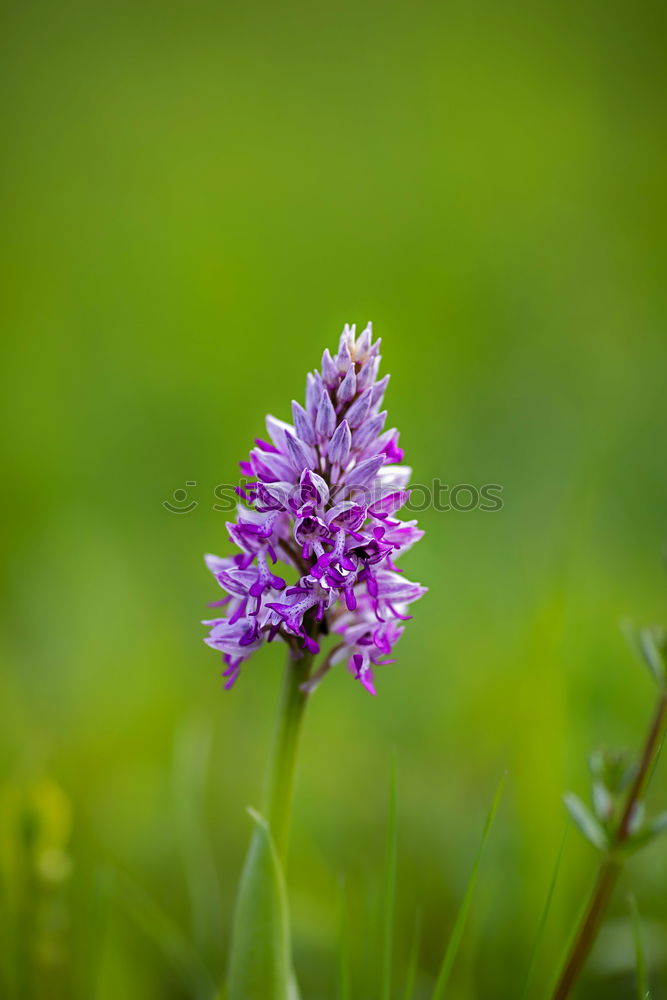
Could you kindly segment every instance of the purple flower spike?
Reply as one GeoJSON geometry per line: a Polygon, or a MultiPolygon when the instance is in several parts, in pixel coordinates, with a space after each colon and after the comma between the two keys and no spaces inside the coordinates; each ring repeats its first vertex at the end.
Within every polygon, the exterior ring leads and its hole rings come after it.
{"type": "Polygon", "coordinates": [[[248,460],[240,463],[244,474],[253,480],[236,492],[246,502],[239,504],[237,519],[226,524],[237,553],[228,557],[206,556],[206,564],[226,594],[210,606],[224,609],[225,616],[204,622],[212,628],[205,641],[223,654],[225,687],[232,688],[244,663],[264,643],[279,638],[289,645],[294,655],[317,655],[322,637],[332,633],[338,638],[319,672],[325,672],[330,664],[345,660],[352,675],[375,696],[374,668],[395,661],[388,659],[408,620],[407,606],[422,596],[427,589],[406,579],[395,564],[397,558],[423,536],[415,521],[399,521],[395,514],[408,500],[409,467],[399,464],[403,457],[396,429],[383,431],[387,412],[380,409],[389,377],[378,380],[380,341],[373,341],[370,323],[357,338],[354,325],[343,328],[337,354],[323,353],[320,371],[307,376],[305,405],[292,401],[293,426],[269,415],[266,420],[268,439],[258,438],[248,460]],[[268,567],[279,559],[293,572],[275,573],[268,567]]]}

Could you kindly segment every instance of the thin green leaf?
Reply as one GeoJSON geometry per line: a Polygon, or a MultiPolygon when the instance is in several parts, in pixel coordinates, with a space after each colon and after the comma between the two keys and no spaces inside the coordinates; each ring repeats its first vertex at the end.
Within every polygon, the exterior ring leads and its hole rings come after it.
{"type": "Polygon", "coordinates": [[[663,812],[654,819],[650,825],[650,828],[653,834],[656,835],[667,830],[667,812],[663,812]]]}
{"type": "Polygon", "coordinates": [[[228,1000],[292,1000],[294,992],[290,950],[287,901],[283,873],[267,821],[254,810],[248,810],[256,825],[242,874],[233,926],[228,982],[228,1000]]]}
{"type": "Polygon", "coordinates": [[[595,814],[600,823],[608,823],[613,816],[614,808],[614,801],[608,789],[599,781],[594,781],[592,789],[592,797],[595,814]]]}
{"type": "Polygon", "coordinates": [[[631,836],[640,832],[644,824],[646,810],[644,802],[640,800],[634,803],[630,816],[628,828],[631,836]]]}
{"type": "Polygon", "coordinates": [[[397,778],[396,758],[394,753],[390,781],[389,805],[384,904],[382,984],[382,1000],[390,1000],[391,996],[394,918],[396,883],[397,855],[397,778]]]}
{"type": "Polygon", "coordinates": [[[598,748],[590,753],[588,760],[589,768],[593,777],[604,783],[606,779],[607,765],[605,754],[603,750],[598,748]]]}
{"type": "Polygon", "coordinates": [[[339,882],[338,897],[338,971],[339,975],[338,994],[339,1000],[350,1000],[349,942],[347,921],[348,921],[346,882],[341,878],[339,882]]]}
{"type": "Polygon", "coordinates": [[[638,637],[639,646],[644,660],[656,682],[661,686],[665,685],[666,679],[665,652],[666,645],[665,632],[661,627],[648,627],[640,629],[638,637]]]}
{"type": "Polygon", "coordinates": [[[523,1000],[527,997],[537,957],[544,933],[554,894],[559,874],[569,829],[569,822],[566,822],[545,902],[532,948],[523,990],[521,996],[523,1000]]]}
{"type": "Polygon", "coordinates": [[[651,822],[648,827],[627,839],[621,848],[622,853],[627,854],[633,854],[650,843],[658,836],[662,833],[667,831],[667,812],[664,812],[651,822]]]}
{"type": "Polygon", "coordinates": [[[554,979],[549,989],[545,991],[544,996],[551,997],[556,987],[556,978],[560,973],[572,949],[577,932],[580,927],[589,904],[589,898],[583,893],[577,907],[571,917],[569,927],[569,931],[561,948],[558,959],[554,964],[554,979]]]}
{"type": "Polygon", "coordinates": [[[632,920],[635,955],[636,982],[637,1000],[650,1000],[650,992],[648,986],[647,971],[645,954],[641,934],[641,923],[635,895],[630,893],[629,900],[632,920]]]}
{"type": "Polygon", "coordinates": [[[290,976],[288,991],[289,1000],[301,1000],[301,995],[299,989],[298,984],[294,970],[292,969],[290,976]]]}
{"type": "Polygon", "coordinates": [[[624,621],[621,626],[629,645],[638,656],[648,669],[653,679],[660,687],[664,687],[667,682],[667,636],[664,629],[660,627],[649,627],[637,628],[630,622],[624,621]]]}
{"type": "Polygon", "coordinates": [[[479,847],[466,889],[443,959],[434,991],[432,995],[432,1000],[442,1000],[461,942],[477,881],[479,869],[484,850],[502,795],[507,775],[506,772],[500,781],[487,817],[479,847]]]}
{"type": "Polygon", "coordinates": [[[606,851],[609,845],[607,835],[602,827],[591,812],[575,794],[567,792],[563,798],[564,803],[571,817],[581,832],[591,844],[601,851],[606,851]]]}
{"type": "Polygon", "coordinates": [[[667,734],[663,734],[661,739],[651,766],[649,777],[647,781],[647,787],[652,783],[654,775],[662,755],[667,737],[667,734]]]}
{"type": "Polygon", "coordinates": [[[415,923],[407,973],[404,1000],[414,1000],[414,994],[419,957],[421,938],[422,913],[420,908],[417,912],[415,919],[415,923]]]}

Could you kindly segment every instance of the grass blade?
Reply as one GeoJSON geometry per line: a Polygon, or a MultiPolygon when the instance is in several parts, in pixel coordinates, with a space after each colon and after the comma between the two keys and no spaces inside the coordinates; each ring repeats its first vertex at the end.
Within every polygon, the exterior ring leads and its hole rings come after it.
{"type": "Polygon", "coordinates": [[[635,895],[630,893],[629,899],[632,921],[634,945],[635,951],[636,985],[637,996],[638,1000],[650,1000],[650,992],[648,986],[646,960],[641,933],[641,922],[635,895]]]}
{"type": "Polygon", "coordinates": [[[338,971],[339,975],[338,994],[338,1000],[350,1000],[351,995],[350,988],[349,954],[348,939],[348,927],[347,892],[345,882],[342,877],[339,882],[338,897],[338,971]]]}
{"type": "Polygon", "coordinates": [[[391,1000],[393,945],[393,940],[397,860],[397,791],[396,758],[394,753],[391,769],[387,842],[384,906],[382,986],[382,1000],[391,1000]]]}
{"type": "Polygon", "coordinates": [[[416,980],[416,976],[418,965],[421,937],[422,911],[418,910],[416,916],[407,974],[404,1000],[413,1000],[416,980]]]}
{"type": "Polygon", "coordinates": [[[545,929],[553,898],[559,874],[570,824],[569,819],[565,826],[545,902],[532,948],[524,986],[521,996],[521,1000],[526,1000],[532,978],[537,957],[545,929]]]}
{"type": "Polygon", "coordinates": [[[460,946],[477,881],[480,864],[484,850],[502,795],[507,775],[506,772],[500,781],[487,817],[482,836],[475,860],[462,902],[445,952],[434,991],[431,1000],[443,1000],[446,988],[452,968],[460,946]]]}
{"type": "Polygon", "coordinates": [[[288,996],[289,1000],[301,1000],[301,995],[299,989],[298,983],[294,969],[292,969],[288,989],[288,996]]]}
{"type": "Polygon", "coordinates": [[[249,809],[255,828],[241,878],[233,924],[227,985],[229,1000],[292,1000],[294,993],[287,900],[283,872],[268,821],[256,811],[249,809]]]}

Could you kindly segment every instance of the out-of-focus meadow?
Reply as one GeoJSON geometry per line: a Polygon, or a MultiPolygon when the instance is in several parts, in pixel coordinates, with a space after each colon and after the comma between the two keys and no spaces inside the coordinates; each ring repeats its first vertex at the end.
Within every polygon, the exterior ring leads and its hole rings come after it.
{"type": "MultiPolygon", "coordinates": [[[[317,690],[306,721],[289,872],[296,960],[305,1000],[345,996],[337,982],[342,922],[354,1000],[376,1000],[389,774],[396,749],[399,786],[399,857],[395,962],[399,984],[405,972],[416,913],[424,915],[417,996],[427,997],[473,861],[485,814],[502,771],[510,772],[449,994],[458,1000],[518,997],[564,826],[563,791],[587,792],[586,755],[598,743],[636,747],[651,708],[651,681],[626,648],[618,622],[667,620],[667,583],[660,563],[666,524],[665,68],[663,8],[658,4],[433,3],[400,4],[46,3],[5,4],[0,65],[3,104],[2,213],[5,581],[0,689],[0,995],[11,1000],[209,998],[209,980],[221,981],[234,893],[267,758],[283,653],[275,644],[254,657],[232,693],[222,691],[218,657],[201,642],[208,601],[219,596],[200,556],[228,552],[224,514],[213,509],[217,484],[232,483],[267,411],[284,418],[325,346],[333,347],[344,322],[373,320],[392,379],[386,401],[418,483],[502,484],[503,511],[423,511],[426,539],[403,562],[409,576],[430,586],[397,650],[399,662],[378,672],[376,700],[340,668],[317,690]],[[162,504],[183,488],[197,507],[172,514],[162,504]]],[[[627,892],[637,892],[655,997],[667,987],[667,847],[659,842],[629,865],[579,994],[597,1000],[631,996],[633,959],[627,892]]],[[[535,997],[544,995],[594,873],[595,853],[571,833],[535,973],[535,997]]],[[[664,763],[650,802],[666,807],[664,763]]]]}

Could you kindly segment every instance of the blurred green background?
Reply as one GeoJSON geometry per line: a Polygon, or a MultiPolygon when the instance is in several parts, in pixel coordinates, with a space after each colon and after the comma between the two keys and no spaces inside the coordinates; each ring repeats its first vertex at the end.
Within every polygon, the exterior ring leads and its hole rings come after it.
{"type": "MultiPolygon", "coordinates": [[[[586,754],[600,742],[637,747],[653,699],[649,677],[633,660],[617,626],[625,615],[646,623],[667,619],[667,589],[661,565],[666,510],[665,9],[662,4],[431,2],[409,4],[47,3],[3,4],[1,76],[3,105],[2,226],[5,581],[0,699],[1,996],[14,1000],[204,998],[222,975],[234,892],[267,757],[283,655],[275,645],[253,658],[233,693],[222,691],[218,659],[201,641],[208,602],[218,596],[200,554],[228,552],[223,514],[213,510],[215,484],[233,481],[267,411],[285,418],[325,346],[333,347],[344,322],[373,320],[392,380],[386,400],[417,482],[503,484],[502,512],[423,512],[427,537],[403,562],[409,576],[430,586],[372,699],[343,669],[333,672],[314,697],[306,724],[289,875],[297,966],[306,1000],[336,998],[343,880],[353,1000],[378,998],[380,915],[391,751],[397,750],[400,801],[396,971],[402,982],[417,910],[424,914],[417,996],[428,997],[495,787],[504,768],[510,775],[449,994],[458,1000],[518,997],[565,822],[562,791],[587,792],[586,754]],[[174,515],[161,505],[188,481],[197,509],[174,515]]],[[[658,843],[628,867],[579,995],[600,1000],[633,996],[627,891],[637,891],[655,997],[667,996],[667,849],[658,843]]],[[[531,994],[543,997],[594,872],[595,853],[571,833],[531,994]]],[[[666,806],[664,767],[651,796],[654,808],[666,806]]]]}

